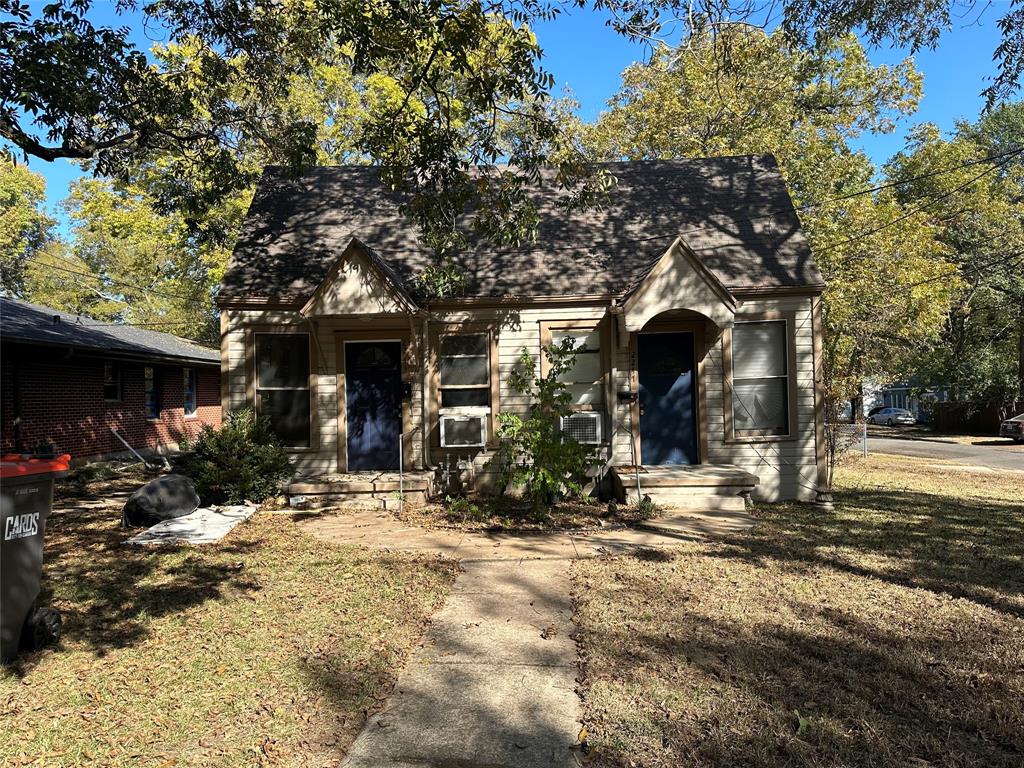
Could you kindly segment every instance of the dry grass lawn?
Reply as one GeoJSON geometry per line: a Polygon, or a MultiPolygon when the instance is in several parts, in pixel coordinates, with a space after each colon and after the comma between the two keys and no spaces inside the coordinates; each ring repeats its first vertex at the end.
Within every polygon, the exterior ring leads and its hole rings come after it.
{"type": "Polygon", "coordinates": [[[123,498],[102,500],[87,494],[61,501],[47,529],[44,597],[63,612],[66,633],[60,648],[21,658],[16,667],[0,672],[1,766],[321,766],[338,764],[370,711],[380,708],[407,653],[420,636],[426,619],[443,601],[454,575],[454,565],[434,559],[373,553],[332,546],[301,534],[287,516],[260,515],[238,528],[220,545],[151,550],[123,544],[132,533],[117,528],[123,498]]]}
{"type": "Polygon", "coordinates": [[[794,766],[902,768],[1024,765],[1024,473],[968,473],[930,469],[923,460],[874,455],[842,468],[836,513],[828,516],[804,505],[765,506],[757,512],[759,524],[749,532],[712,543],[686,544],[668,558],[615,557],[575,563],[573,572],[584,674],[581,687],[595,766],[794,766]]]}

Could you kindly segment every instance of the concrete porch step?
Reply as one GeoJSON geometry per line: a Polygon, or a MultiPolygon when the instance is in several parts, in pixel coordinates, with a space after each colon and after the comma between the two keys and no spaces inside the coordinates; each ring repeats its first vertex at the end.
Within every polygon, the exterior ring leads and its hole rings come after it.
{"type": "Polygon", "coordinates": [[[355,509],[389,509],[397,507],[401,501],[410,506],[423,506],[434,492],[433,472],[407,471],[402,478],[396,471],[376,471],[294,478],[287,488],[288,499],[293,506],[314,507],[328,506],[355,509]]]}
{"type": "MultiPolygon", "coordinates": [[[[647,496],[658,506],[670,509],[697,511],[719,511],[742,512],[746,506],[746,497],[758,484],[757,477],[739,468],[726,465],[697,465],[693,466],[645,466],[639,468],[640,495],[647,496]]],[[[634,503],[637,495],[637,467],[632,467],[612,467],[614,490],[619,499],[634,503]]]]}

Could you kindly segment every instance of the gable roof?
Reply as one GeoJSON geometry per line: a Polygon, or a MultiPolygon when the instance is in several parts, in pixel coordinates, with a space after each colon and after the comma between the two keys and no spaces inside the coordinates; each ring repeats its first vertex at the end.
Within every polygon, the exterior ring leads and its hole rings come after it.
{"type": "Polygon", "coordinates": [[[118,356],[196,364],[219,365],[220,355],[218,350],[208,348],[170,334],[120,324],[108,323],[11,298],[0,297],[0,341],[67,347],[112,353],[118,356]]]}
{"type": "MultiPolygon", "coordinates": [[[[561,205],[568,193],[558,187],[553,170],[541,171],[541,181],[529,191],[540,217],[537,243],[521,248],[483,248],[456,258],[467,280],[467,297],[538,297],[622,294],[646,274],[678,236],[726,288],[822,287],[822,280],[774,158],[768,155],[682,160],[625,162],[603,165],[618,180],[603,208],[567,212],[561,205]]],[[[419,241],[415,226],[400,212],[403,196],[384,187],[374,166],[315,167],[294,180],[275,167],[265,169],[225,275],[218,300],[263,299],[300,303],[312,294],[354,236],[385,262],[406,285],[433,257],[419,241]]]]}
{"type": "MultiPolygon", "coordinates": [[[[357,265],[359,259],[365,259],[365,264],[379,279],[375,284],[382,295],[377,297],[379,302],[385,295],[395,306],[414,314],[418,309],[417,304],[401,280],[394,272],[390,265],[368,248],[356,238],[352,238],[318,286],[310,296],[301,310],[303,315],[323,314],[323,304],[330,301],[330,294],[339,287],[339,279],[346,266],[357,265]]],[[[360,299],[364,301],[370,298],[367,290],[368,286],[362,285],[360,291],[360,299]]],[[[379,304],[375,309],[380,310],[385,309],[379,304]]],[[[347,312],[355,311],[348,307],[347,312]]]]}

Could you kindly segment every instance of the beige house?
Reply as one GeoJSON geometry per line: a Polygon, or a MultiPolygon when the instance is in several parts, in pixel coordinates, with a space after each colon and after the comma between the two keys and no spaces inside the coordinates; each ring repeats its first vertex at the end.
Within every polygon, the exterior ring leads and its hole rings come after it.
{"type": "Polygon", "coordinates": [[[400,210],[401,198],[385,189],[369,167],[319,167],[294,180],[268,168],[258,190],[219,293],[224,411],[252,406],[269,417],[295,459],[293,494],[335,499],[364,494],[383,499],[398,489],[420,498],[456,478],[483,488],[494,482],[487,463],[496,446],[496,414],[529,405],[508,383],[508,375],[524,348],[543,365],[542,347],[569,334],[585,345],[565,379],[573,398],[573,413],[561,425],[566,435],[593,446],[601,458],[594,490],[607,495],[649,494],[662,503],[727,507],[751,493],[757,498],[814,500],[824,481],[823,425],[820,389],[822,281],[773,157],[741,157],[610,164],[616,182],[609,204],[598,210],[573,211],[560,204],[565,192],[548,178],[532,192],[542,221],[537,242],[521,249],[480,248],[459,258],[466,289],[461,297],[427,301],[415,296],[415,278],[432,260],[400,210]]]}

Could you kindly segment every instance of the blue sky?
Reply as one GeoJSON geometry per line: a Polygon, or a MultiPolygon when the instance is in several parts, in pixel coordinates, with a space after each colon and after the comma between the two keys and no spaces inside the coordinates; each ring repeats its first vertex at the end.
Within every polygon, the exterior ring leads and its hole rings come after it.
{"type": "MultiPolygon", "coordinates": [[[[934,122],[948,132],[960,118],[975,119],[983,105],[980,93],[996,69],[991,57],[1000,37],[996,23],[1008,4],[1007,0],[997,0],[977,21],[961,22],[944,35],[936,51],[919,51],[914,57],[918,69],[924,73],[924,97],[916,114],[902,121],[892,135],[863,137],[862,146],[879,165],[902,148],[905,135],[909,128],[920,122],[934,122]]],[[[596,118],[618,86],[620,73],[629,65],[644,58],[645,49],[622,38],[604,24],[604,17],[591,11],[575,9],[551,21],[535,25],[535,31],[544,50],[544,66],[556,76],[556,94],[565,86],[571,88],[580,105],[581,116],[588,120],[596,118]]],[[[67,193],[68,185],[82,173],[77,166],[63,160],[50,163],[32,159],[28,165],[46,177],[49,209],[62,220],[56,205],[67,193]]],[[[909,54],[904,50],[886,48],[869,52],[874,63],[896,63],[909,54]]],[[[153,32],[136,25],[131,29],[137,46],[149,48],[153,40],[153,32]]],[[[111,11],[97,21],[113,24],[131,24],[131,18],[118,19],[111,11]]]]}

